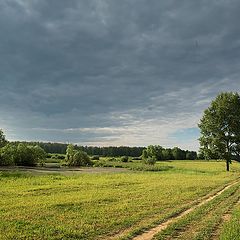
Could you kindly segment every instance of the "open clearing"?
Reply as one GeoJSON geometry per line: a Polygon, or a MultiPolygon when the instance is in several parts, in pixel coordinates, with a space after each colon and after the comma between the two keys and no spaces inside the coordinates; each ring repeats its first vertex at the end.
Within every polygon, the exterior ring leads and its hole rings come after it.
{"type": "Polygon", "coordinates": [[[156,164],[171,167],[164,171],[155,172],[133,171],[116,172],[115,168],[111,168],[112,172],[105,172],[73,174],[59,174],[57,171],[38,174],[30,171],[0,171],[0,239],[131,239],[169,220],[182,214],[180,218],[168,224],[165,229],[153,237],[157,239],[218,239],[227,235],[225,224],[234,224],[234,219],[228,218],[231,222],[223,220],[227,213],[232,217],[232,207],[234,211],[233,216],[238,214],[238,203],[240,194],[239,183],[234,184],[218,194],[224,187],[238,180],[240,173],[240,163],[234,163],[231,167],[231,172],[225,172],[225,162],[173,161],[156,164]],[[215,197],[201,205],[200,202],[215,194],[215,197]],[[188,214],[182,213],[194,206],[188,214]]]}

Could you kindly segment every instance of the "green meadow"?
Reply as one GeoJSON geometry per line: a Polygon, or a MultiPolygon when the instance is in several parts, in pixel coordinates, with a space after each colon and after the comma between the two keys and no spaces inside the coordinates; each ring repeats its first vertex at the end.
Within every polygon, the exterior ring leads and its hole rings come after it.
{"type": "MultiPolygon", "coordinates": [[[[139,162],[123,163],[129,168],[120,173],[112,172],[87,173],[79,171],[73,171],[69,174],[62,170],[58,173],[47,173],[36,174],[28,169],[19,171],[12,169],[6,170],[0,169],[0,239],[129,239],[194,205],[207,195],[212,195],[231,182],[239,178],[240,174],[240,163],[234,162],[231,166],[231,172],[225,172],[225,162],[209,161],[171,161],[167,162],[158,162],[154,167],[156,171],[145,171],[139,162]]],[[[193,212],[156,236],[156,239],[203,239],[214,234],[222,239],[238,239],[227,237],[239,233],[239,208],[237,204],[239,193],[239,183],[212,201],[193,212]],[[232,219],[226,222],[220,219],[226,213],[233,215],[232,219]],[[202,221],[205,215],[208,221],[202,221]]]]}
{"type": "Polygon", "coordinates": [[[222,230],[220,237],[221,240],[226,240],[231,239],[236,240],[240,238],[240,202],[238,202],[238,204],[234,209],[233,214],[229,222],[225,224],[222,230]]]}

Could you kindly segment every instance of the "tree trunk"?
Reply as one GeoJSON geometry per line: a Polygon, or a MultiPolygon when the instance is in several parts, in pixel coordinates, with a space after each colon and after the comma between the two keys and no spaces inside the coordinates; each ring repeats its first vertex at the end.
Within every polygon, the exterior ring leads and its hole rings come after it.
{"type": "Polygon", "coordinates": [[[226,163],[226,171],[229,171],[229,164],[230,162],[227,158],[226,163]]]}

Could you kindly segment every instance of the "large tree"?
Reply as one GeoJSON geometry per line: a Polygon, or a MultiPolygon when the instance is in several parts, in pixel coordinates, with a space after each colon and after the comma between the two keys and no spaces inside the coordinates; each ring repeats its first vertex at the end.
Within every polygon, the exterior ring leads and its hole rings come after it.
{"type": "Polygon", "coordinates": [[[238,93],[228,92],[220,93],[207,109],[204,112],[202,119],[200,120],[199,127],[201,131],[201,137],[199,138],[201,147],[201,150],[204,154],[205,158],[214,158],[225,159],[226,163],[226,170],[229,171],[229,165],[234,155],[238,156],[240,152],[240,97],[238,93]]]}

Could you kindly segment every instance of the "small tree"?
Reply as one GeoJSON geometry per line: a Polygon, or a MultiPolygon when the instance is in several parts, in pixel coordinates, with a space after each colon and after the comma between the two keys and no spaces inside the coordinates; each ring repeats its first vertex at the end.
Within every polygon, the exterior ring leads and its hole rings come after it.
{"type": "Polygon", "coordinates": [[[151,148],[144,149],[142,153],[142,161],[144,164],[153,165],[155,164],[157,159],[156,156],[155,157],[152,153],[152,148],[150,147],[151,148]]]}
{"type": "Polygon", "coordinates": [[[70,160],[69,158],[68,165],[71,166],[88,166],[92,165],[92,163],[89,157],[86,152],[79,150],[80,151],[76,151],[72,159],[70,160]]]}
{"type": "Polygon", "coordinates": [[[66,152],[66,157],[67,163],[69,160],[69,162],[73,161],[73,157],[76,151],[75,152],[73,144],[69,144],[67,147],[66,152]]]}
{"type": "Polygon", "coordinates": [[[239,146],[240,144],[240,97],[238,93],[227,92],[219,94],[216,98],[211,104],[208,109],[205,110],[202,119],[200,120],[199,127],[201,131],[201,136],[199,139],[201,147],[200,151],[204,154],[205,158],[211,158],[213,157],[225,159],[226,163],[226,170],[229,171],[229,165],[231,161],[233,155],[239,156],[240,150],[239,146]]]}
{"type": "Polygon", "coordinates": [[[129,159],[128,156],[123,156],[120,158],[121,162],[128,162],[129,159]]]}
{"type": "Polygon", "coordinates": [[[163,147],[162,147],[158,145],[152,145],[148,146],[145,150],[144,148],[142,155],[143,159],[148,159],[146,158],[152,159],[156,162],[158,160],[162,160],[163,158],[163,149],[164,151],[163,147]]]}
{"type": "Polygon", "coordinates": [[[43,160],[45,160],[47,156],[47,153],[38,145],[37,145],[33,147],[32,146],[33,150],[34,157],[37,162],[43,160]]]}

